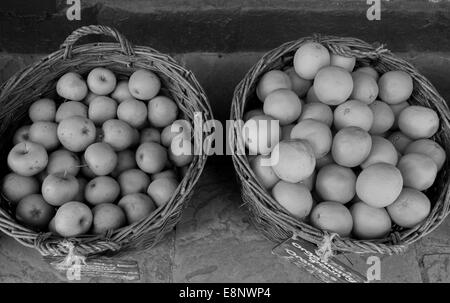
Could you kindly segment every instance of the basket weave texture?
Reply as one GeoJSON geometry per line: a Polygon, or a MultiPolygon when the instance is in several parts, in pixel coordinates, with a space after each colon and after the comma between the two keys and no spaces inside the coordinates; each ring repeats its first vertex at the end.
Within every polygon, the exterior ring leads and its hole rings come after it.
{"type": "MultiPolygon", "coordinates": [[[[213,119],[211,110],[206,95],[192,73],[181,66],[172,57],[145,46],[134,46],[114,28],[96,25],[80,27],[67,37],[59,50],[18,72],[0,87],[0,151],[2,162],[2,175],[6,174],[6,156],[11,146],[11,137],[26,118],[28,108],[33,101],[43,97],[55,97],[55,85],[59,77],[68,72],[74,71],[83,75],[96,67],[104,67],[113,71],[118,77],[131,75],[136,69],[144,69],[152,71],[160,77],[162,84],[162,91],[176,102],[184,119],[194,124],[194,117],[199,118],[199,112],[203,121],[213,119]],[[119,42],[92,43],[75,46],[75,42],[82,37],[93,34],[110,36],[119,42]]],[[[155,245],[167,232],[171,231],[180,219],[183,207],[187,205],[197,181],[205,165],[207,152],[195,156],[186,174],[169,202],[155,211],[148,217],[131,225],[112,231],[105,235],[99,236],[89,235],[66,239],[47,233],[38,233],[23,226],[15,220],[12,210],[3,196],[0,201],[0,230],[26,246],[36,248],[43,256],[66,256],[70,246],[74,246],[77,253],[86,256],[123,253],[131,249],[144,249],[155,245]]],[[[198,134],[193,138],[202,138],[210,133],[202,128],[193,130],[204,134],[198,134]]]]}
{"type": "MultiPolygon", "coordinates": [[[[231,114],[231,120],[242,120],[244,112],[256,104],[260,104],[256,97],[255,90],[258,82],[264,73],[274,69],[283,70],[291,66],[295,51],[304,43],[310,41],[318,42],[325,46],[331,53],[349,57],[356,57],[357,67],[371,65],[381,74],[391,70],[401,70],[406,72],[413,78],[414,90],[409,102],[413,104],[425,106],[434,109],[440,118],[440,128],[432,139],[436,141],[446,150],[447,160],[437,177],[434,186],[425,192],[432,202],[432,209],[428,217],[419,225],[410,229],[405,229],[394,226],[390,234],[385,239],[371,240],[357,240],[349,238],[334,237],[330,248],[336,252],[396,254],[404,252],[408,245],[418,240],[434,230],[445,218],[449,212],[450,199],[448,158],[450,158],[450,113],[448,105],[431,83],[410,64],[394,55],[382,45],[372,45],[356,38],[315,35],[286,43],[266,53],[248,72],[235,89],[232,103],[231,114]]],[[[329,234],[291,216],[281,207],[261,185],[255,176],[249,164],[242,138],[241,124],[235,123],[235,127],[230,128],[229,137],[230,144],[233,151],[233,163],[240,182],[243,202],[248,207],[251,220],[269,239],[279,242],[295,235],[320,246],[330,238],[329,234]]]]}

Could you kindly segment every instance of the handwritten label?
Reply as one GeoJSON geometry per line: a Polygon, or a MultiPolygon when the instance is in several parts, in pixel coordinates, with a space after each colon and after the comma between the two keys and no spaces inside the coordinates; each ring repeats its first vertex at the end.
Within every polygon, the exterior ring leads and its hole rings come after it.
{"type": "Polygon", "coordinates": [[[290,238],[273,249],[272,253],[286,259],[300,268],[304,269],[320,281],[327,283],[364,283],[368,281],[363,275],[340,261],[332,257],[325,263],[314,251],[318,248],[313,244],[301,239],[290,238]]]}
{"type": "MultiPolygon", "coordinates": [[[[83,263],[79,265],[79,278],[77,279],[88,277],[100,277],[132,281],[140,280],[140,273],[137,261],[100,257],[89,259],[88,257],[83,263]]],[[[62,263],[63,259],[64,258],[47,256],[43,258],[56,270],[64,274],[73,271],[72,266],[68,266],[62,263]]]]}

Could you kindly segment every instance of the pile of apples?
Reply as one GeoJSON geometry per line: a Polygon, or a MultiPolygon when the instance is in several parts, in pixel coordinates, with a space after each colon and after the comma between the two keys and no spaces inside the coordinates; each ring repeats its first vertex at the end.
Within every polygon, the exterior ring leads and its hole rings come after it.
{"type": "Polygon", "coordinates": [[[28,111],[31,124],[20,126],[13,138],[14,147],[8,152],[7,163],[12,172],[3,177],[2,188],[3,197],[14,207],[16,219],[26,226],[38,231],[49,231],[63,237],[73,237],[85,234],[102,234],[139,221],[147,217],[158,208],[168,203],[179,185],[179,176],[183,176],[192,160],[191,126],[189,122],[177,119],[180,115],[177,104],[161,92],[161,81],[155,73],[145,70],[137,70],[127,79],[118,80],[111,70],[101,67],[90,70],[86,80],[78,73],[69,72],[60,77],[56,85],[57,101],[47,98],[40,99],[31,104],[28,111]],[[186,152],[172,153],[174,146],[186,152]]]}
{"type": "Polygon", "coordinates": [[[380,75],[371,65],[355,69],[356,58],[332,54],[320,43],[310,42],[302,45],[295,53],[292,66],[283,70],[272,70],[264,74],[257,84],[256,95],[263,105],[246,112],[243,138],[248,150],[251,168],[262,186],[272,194],[273,198],[293,216],[305,221],[322,230],[360,239],[375,239],[384,237],[390,232],[393,223],[404,228],[411,228],[422,222],[430,214],[431,202],[423,192],[432,186],[439,171],[445,163],[446,153],[438,143],[430,139],[439,129],[439,119],[435,110],[422,106],[412,105],[408,102],[413,90],[413,81],[410,75],[400,70],[393,70],[380,75]]]}

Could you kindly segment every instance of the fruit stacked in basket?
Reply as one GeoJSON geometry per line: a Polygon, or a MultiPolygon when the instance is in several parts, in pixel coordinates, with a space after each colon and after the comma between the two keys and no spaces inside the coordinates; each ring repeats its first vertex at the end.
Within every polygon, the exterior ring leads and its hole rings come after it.
{"type": "MultiPolygon", "coordinates": [[[[436,109],[418,103],[412,95],[419,90],[408,69],[382,66],[384,58],[361,41],[348,41],[342,38],[344,46],[339,46],[339,38],[324,38],[324,44],[313,40],[288,43],[269,53],[250,71],[236,90],[232,116],[243,119],[245,123],[241,130],[235,130],[235,147],[238,151],[241,139],[249,164],[245,164],[238,155],[233,157],[243,184],[244,199],[251,208],[255,220],[271,238],[279,240],[295,232],[320,242],[320,232],[339,235],[341,239],[386,240],[394,231],[417,230],[431,216],[433,205],[428,197],[439,173],[447,170],[446,151],[435,139],[438,131],[445,136],[444,127],[448,127],[447,120],[443,120],[444,126],[440,128],[440,115],[447,115],[445,104],[438,104],[439,116],[436,109]],[[363,51],[351,50],[359,42],[363,51]],[[287,213],[293,220],[279,214],[287,213]]],[[[351,245],[359,246],[358,241],[340,245],[345,250],[352,250],[351,245]]]]}
{"type": "Polygon", "coordinates": [[[29,106],[28,114],[30,123],[19,127],[13,138],[13,146],[7,155],[7,164],[12,171],[3,178],[2,194],[15,210],[15,218],[24,225],[38,231],[49,231],[62,237],[74,237],[86,234],[105,234],[148,217],[152,212],[168,203],[176,190],[183,175],[193,158],[190,122],[180,119],[177,104],[161,90],[161,82],[157,75],[151,71],[140,69],[131,74],[129,78],[122,77],[118,79],[112,71],[106,68],[98,67],[91,70],[85,79],[77,72],[69,72],[60,77],[56,85],[57,96],[55,100],[48,98],[38,99],[29,106]]]}

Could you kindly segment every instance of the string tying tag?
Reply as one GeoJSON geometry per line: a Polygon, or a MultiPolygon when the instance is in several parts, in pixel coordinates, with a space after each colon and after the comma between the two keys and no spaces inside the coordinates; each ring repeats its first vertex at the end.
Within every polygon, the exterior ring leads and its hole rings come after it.
{"type": "Polygon", "coordinates": [[[337,235],[339,234],[335,233],[330,234],[326,233],[322,241],[315,252],[321,259],[323,261],[327,263],[330,257],[334,256],[334,253],[332,249],[332,242],[335,236],[339,236],[337,235]]]}
{"type": "Polygon", "coordinates": [[[81,266],[86,264],[86,257],[75,253],[75,247],[73,243],[69,241],[64,241],[61,245],[67,248],[68,252],[66,256],[62,261],[57,264],[57,266],[66,269],[66,275],[69,280],[80,280],[81,276],[81,266]]]}

